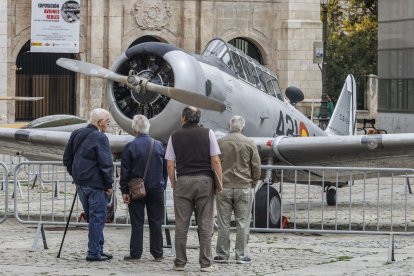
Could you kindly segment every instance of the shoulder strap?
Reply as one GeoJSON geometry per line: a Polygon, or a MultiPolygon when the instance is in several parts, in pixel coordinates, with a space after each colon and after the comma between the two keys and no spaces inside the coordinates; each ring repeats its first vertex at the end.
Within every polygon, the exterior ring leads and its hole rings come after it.
{"type": "Polygon", "coordinates": [[[151,139],[151,143],[149,153],[147,159],[146,165],[143,177],[143,178],[145,182],[145,178],[147,173],[148,168],[151,158],[153,150],[154,143],[154,139],[152,137],[151,139]]]}

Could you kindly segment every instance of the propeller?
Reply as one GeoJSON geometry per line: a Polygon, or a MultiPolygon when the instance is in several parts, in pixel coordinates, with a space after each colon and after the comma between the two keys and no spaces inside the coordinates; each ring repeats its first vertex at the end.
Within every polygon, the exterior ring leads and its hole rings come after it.
{"type": "Polygon", "coordinates": [[[138,93],[144,93],[149,92],[153,93],[155,92],[185,104],[208,110],[223,112],[226,108],[225,104],[207,96],[183,89],[172,87],[168,87],[149,82],[147,79],[134,75],[127,76],[121,75],[110,70],[97,65],[77,60],[63,58],[59,58],[56,62],[59,66],[72,71],[95,77],[103,78],[128,85],[131,89],[135,89],[138,93]]]}

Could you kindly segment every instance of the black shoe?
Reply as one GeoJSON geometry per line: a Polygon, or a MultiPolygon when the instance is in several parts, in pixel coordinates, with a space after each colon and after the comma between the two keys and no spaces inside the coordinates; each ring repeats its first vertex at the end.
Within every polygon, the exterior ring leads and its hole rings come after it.
{"type": "Polygon", "coordinates": [[[124,255],[124,260],[127,261],[139,261],[140,259],[140,257],[133,257],[130,255],[126,255],[125,257],[124,255]]]}
{"type": "Polygon", "coordinates": [[[236,262],[238,264],[247,264],[251,263],[251,261],[250,257],[246,256],[245,257],[237,259],[236,262]]]}
{"type": "Polygon", "coordinates": [[[105,252],[104,252],[100,254],[102,255],[101,256],[107,257],[109,261],[110,260],[113,258],[113,255],[109,253],[105,252]]]}
{"type": "Polygon", "coordinates": [[[102,255],[100,256],[89,256],[89,255],[86,257],[86,261],[92,262],[99,261],[105,261],[109,260],[108,257],[102,255]]]}
{"type": "Polygon", "coordinates": [[[165,258],[162,256],[160,257],[155,257],[154,260],[156,262],[160,262],[165,258]]]}
{"type": "Polygon", "coordinates": [[[214,262],[219,263],[228,263],[228,259],[226,259],[222,257],[217,255],[217,257],[216,255],[213,259],[214,262]]]}

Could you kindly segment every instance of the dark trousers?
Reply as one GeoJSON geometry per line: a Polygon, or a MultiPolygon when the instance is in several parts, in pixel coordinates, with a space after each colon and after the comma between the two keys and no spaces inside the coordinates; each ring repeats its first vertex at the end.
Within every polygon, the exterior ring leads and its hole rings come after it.
{"type": "Polygon", "coordinates": [[[148,193],[146,197],[144,198],[132,201],[129,205],[129,211],[131,222],[130,256],[136,258],[141,258],[143,250],[143,239],[144,211],[145,205],[147,210],[147,215],[150,233],[150,252],[154,258],[163,257],[163,248],[162,225],[164,222],[164,192],[158,192],[156,193],[148,193]]]}

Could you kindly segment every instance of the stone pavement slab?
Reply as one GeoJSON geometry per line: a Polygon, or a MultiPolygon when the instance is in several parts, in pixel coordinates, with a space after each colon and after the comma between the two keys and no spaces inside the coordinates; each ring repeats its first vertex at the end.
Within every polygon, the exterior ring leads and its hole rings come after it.
{"type": "MultiPolygon", "coordinates": [[[[45,232],[49,250],[44,250],[40,239],[37,251],[31,251],[34,236],[36,232],[36,226],[20,224],[12,217],[0,225],[0,275],[207,275],[317,275],[412,275],[412,268],[414,264],[414,237],[395,237],[395,262],[387,264],[388,237],[367,235],[358,236],[346,235],[275,234],[251,233],[250,240],[252,263],[241,265],[233,261],[228,264],[217,264],[220,270],[214,273],[203,273],[199,271],[198,258],[198,249],[187,249],[189,262],[183,272],[172,271],[173,257],[169,248],[164,249],[165,259],[161,262],[154,262],[149,252],[148,235],[148,228],[145,232],[144,243],[144,253],[140,262],[128,262],[123,260],[123,256],[128,254],[130,227],[122,227],[118,228],[110,227],[105,227],[105,250],[113,254],[115,259],[106,262],[90,263],[85,261],[85,253],[87,245],[87,227],[71,227],[68,231],[60,259],[56,258],[64,230],[64,226],[45,226],[45,232]]],[[[188,245],[193,246],[198,244],[196,231],[190,229],[188,245]]],[[[213,246],[215,245],[216,237],[216,232],[213,238],[213,246]]],[[[232,233],[232,246],[234,246],[234,233],[232,233]]]]}

